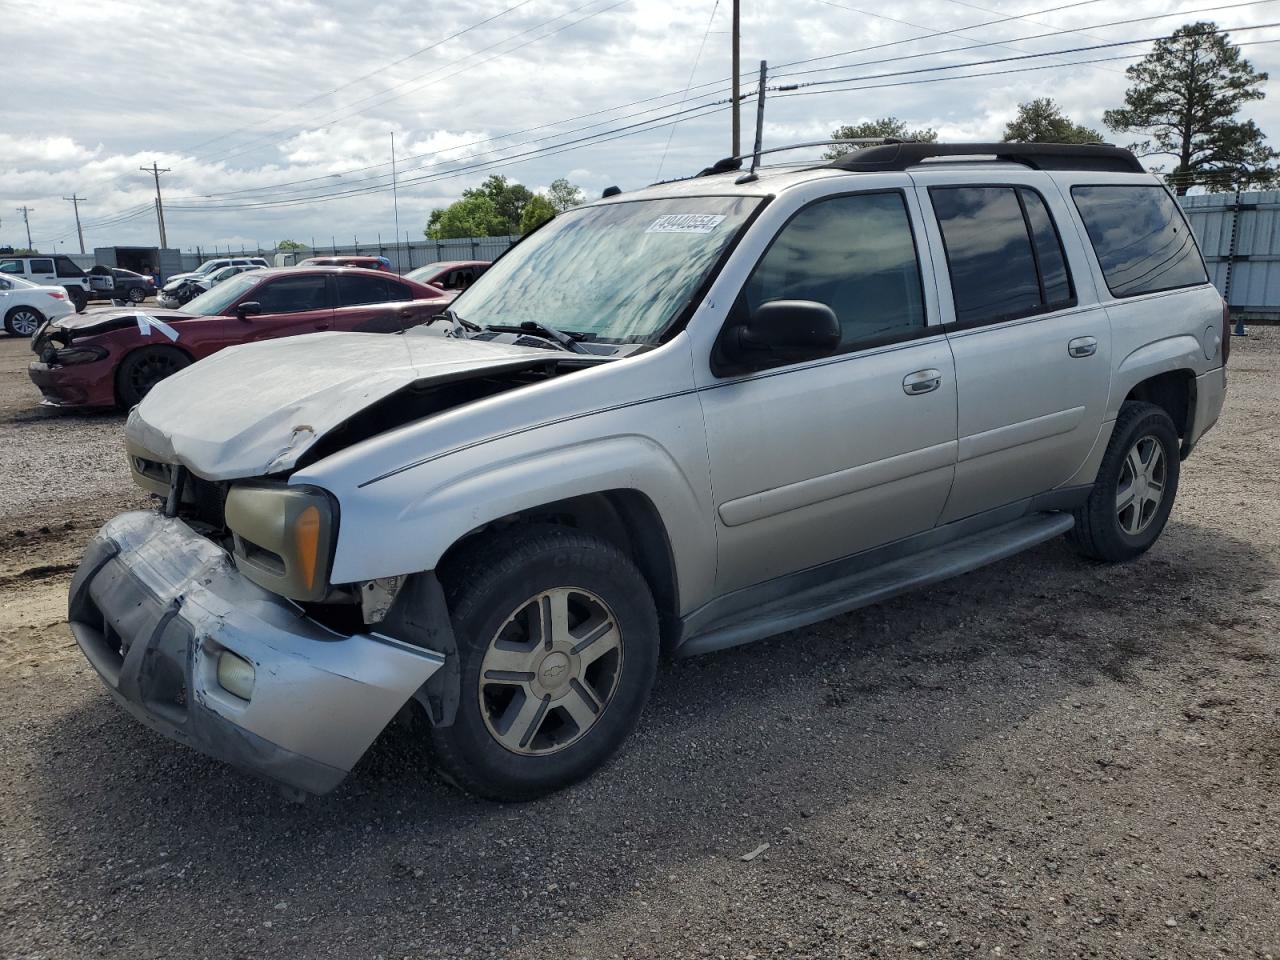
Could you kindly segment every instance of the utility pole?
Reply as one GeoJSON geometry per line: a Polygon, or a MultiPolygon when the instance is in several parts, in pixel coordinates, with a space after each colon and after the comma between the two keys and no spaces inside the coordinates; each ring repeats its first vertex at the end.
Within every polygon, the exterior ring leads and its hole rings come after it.
{"type": "Polygon", "coordinates": [[[754,145],[750,174],[754,174],[759,165],[762,142],[767,75],[767,62],[762,60],[760,64],[757,99],[757,112],[754,145]]]}
{"type": "Polygon", "coordinates": [[[24,205],[16,210],[22,214],[27,236],[27,245],[28,249],[33,249],[32,244],[29,222],[29,213],[34,212],[34,209],[24,205]]]}
{"type": "Polygon", "coordinates": [[[154,160],[151,168],[140,167],[141,172],[151,172],[154,178],[156,190],[156,206],[161,248],[168,248],[159,178],[159,174],[171,172],[169,168],[158,168],[158,164],[154,160]]]}
{"type": "Polygon", "coordinates": [[[740,0],[732,0],[732,54],[731,58],[732,82],[732,145],[731,156],[741,156],[740,93],[739,77],[740,71],[740,0]]]}
{"type": "Polygon", "coordinates": [[[86,253],[82,228],[78,212],[78,202],[86,202],[86,198],[79,197],[73,193],[73,197],[63,197],[62,199],[72,202],[75,210],[75,216],[79,241],[80,251],[82,255],[86,253]]]}
{"type": "MultiPolygon", "coordinates": [[[[398,193],[396,167],[395,144],[394,130],[390,133],[391,141],[391,163],[393,194],[393,200],[395,224],[395,233],[398,238],[399,232],[398,203],[398,193]]],[[[399,255],[397,251],[397,271],[398,275],[402,275],[403,271],[399,255]]]]}

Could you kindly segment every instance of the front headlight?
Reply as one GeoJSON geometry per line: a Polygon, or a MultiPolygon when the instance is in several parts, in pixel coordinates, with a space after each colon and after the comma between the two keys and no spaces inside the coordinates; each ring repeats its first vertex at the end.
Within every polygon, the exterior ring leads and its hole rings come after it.
{"type": "Polygon", "coordinates": [[[273,592],[297,600],[321,600],[329,589],[327,580],[336,528],[336,508],[330,496],[320,489],[270,482],[247,482],[231,486],[225,504],[225,522],[233,535],[236,566],[247,578],[273,592]]]}

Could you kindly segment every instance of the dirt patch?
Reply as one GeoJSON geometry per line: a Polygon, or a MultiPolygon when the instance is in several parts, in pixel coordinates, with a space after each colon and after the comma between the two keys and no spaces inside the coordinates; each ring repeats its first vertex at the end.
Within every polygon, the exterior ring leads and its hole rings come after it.
{"type": "MultiPolygon", "coordinates": [[[[1280,669],[1280,457],[1280,331],[1262,328],[1236,345],[1226,417],[1187,464],[1174,517],[1160,543],[1138,562],[1114,567],[1083,563],[1060,541],[941,586],[748,647],[666,666],[640,729],[618,760],[585,784],[534,804],[503,806],[469,800],[434,779],[423,744],[408,733],[388,734],[336,794],[295,807],[261,784],[145,731],[115,706],[71,644],[62,620],[69,569],[100,518],[136,502],[119,459],[119,419],[9,417],[5,444],[20,432],[43,493],[0,521],[0,957],[242,957],[919,957],[1280,958],[1280,669]],[[59,443],[76,457],[45,459],[38,451],[59,443]]],[[[21,407],[13,373],[0,393],[0,419],[21,407]]]]}

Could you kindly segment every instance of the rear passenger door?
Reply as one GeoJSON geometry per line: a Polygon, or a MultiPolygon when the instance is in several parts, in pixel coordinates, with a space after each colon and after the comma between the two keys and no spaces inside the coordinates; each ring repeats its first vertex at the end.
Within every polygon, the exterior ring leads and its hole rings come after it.
{"type": "Polygon", "coordinates": [[[1064,200],[1052,181],[1034,174],[1010,173],[1008,179],[977,185],[969,175],[941,171],[914,175],[921,204],[930,214],[929,232],[939,254],[939,296],[956,367],[958,398],[958,452],[955,480],[940,522],[949,522],[1041,494],[1067,482],[1090,454],[1105,416],[1111,368],[1109,319],[1099,302],[1064,200]]]}

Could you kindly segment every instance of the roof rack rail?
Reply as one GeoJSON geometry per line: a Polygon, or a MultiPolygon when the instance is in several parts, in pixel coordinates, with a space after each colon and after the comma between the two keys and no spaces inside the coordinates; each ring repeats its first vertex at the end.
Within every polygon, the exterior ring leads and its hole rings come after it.
{"type": "Polygon", "coordinates": [[[839,145],[847,145],[863,147],[901,142],[893,138],[865,138],[849,139],[829,139],[791,144],[760,151],[758,155],[751,153],[726,157],[699,172],[696,176],[701,177],[740,170],[744,161],[754,157],[818,146],[839,145]]]}
{"type": "Polygon", "coordinates": [[[1142,173],[1147,172],[1131,151],[1108,144],[1009,143],[1005,142],[971,143],[941,143],[912,141],[891,143],[867,147],[830,162],[827,167],[849,171],[876,171],[903,170],[933,158],[950,157],[994,156],[999,160],[1017,163],[1039,170],[1077,170],[1142,173]]]}

